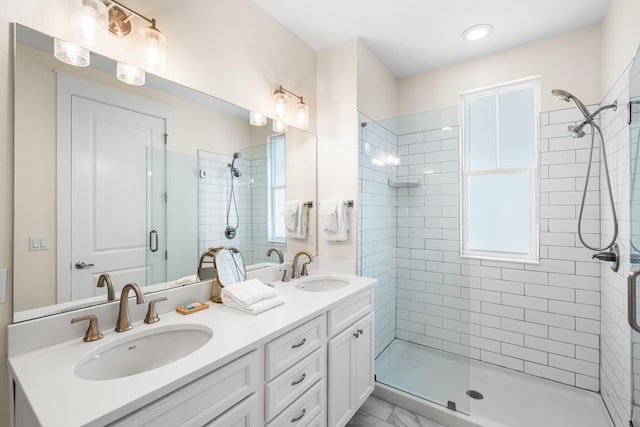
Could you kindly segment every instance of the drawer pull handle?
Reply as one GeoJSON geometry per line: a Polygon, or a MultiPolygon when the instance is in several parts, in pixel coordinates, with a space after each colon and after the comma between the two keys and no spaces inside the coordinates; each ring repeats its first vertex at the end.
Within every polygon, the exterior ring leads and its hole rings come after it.
{"type": "Polygon", "coordinates": [[[356,331],[357,332],[353,333],[353,335],[355,338],[359,338],[360,334],[360,333],[356,331]]]}
{"type": "Polygon", "coordinates": [[[303,373],[301,377],[297,380],[292,382],[291,385],[292,386],[298,385],[299,384],[304,381],[306,377],[306,373],[303,373]]]}
{"type": "Polygon", "coordinates": [[[298,348],[302,346],[306,343],[306,338],[303,338],[301,342],[292,345],[291,348],[294,349],[298,348]]]}
{"type": "Polygon", "coordinates": [[[299,421],[304,417],[306,413],[306,409],[303,409],[301,414],[300,415],[296,417],[291,420],[291,423],[295,423],[299,421]]]}
{"type": "Polygon", "coordinates": [[[357,332],[362,335],[364,333],[363,329],[358,329],[357,332]]]}

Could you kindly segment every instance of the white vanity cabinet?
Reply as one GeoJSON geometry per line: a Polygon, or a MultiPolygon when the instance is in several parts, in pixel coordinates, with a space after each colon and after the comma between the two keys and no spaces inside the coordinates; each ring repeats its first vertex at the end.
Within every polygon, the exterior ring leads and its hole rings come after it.
{"type": "Polygon", "coordinates": [[[151,328],[190,329],[196,324],[214,330],[212,338],[200,348],[182,359],[138,374],[101,381],[84,380],[74,373],[74,365],[97,347],[117,346],[122,338],[119,334],[107,332],[102,341],[88,345],[68,329],[71,319],[80,315],[114,316],[113,307],[107,305],[45,319],[13,325],[8,328],[9,370],[12,387],[12,427],[51,426],[179,426],[246,427],[343,427],[373,390],[373,289],[376,280],[348,275],[349,286],[327,292],[316,293],[303,291],[287,283],[275,285],[286,298],[285,304],[254,316],[220,305],[187,317],[177,313],[164,312],[160,326],[136,324],[133,334],[138,330],[142,338],[151,328]],[[60,339],[41,346],[33,345],[49,338],[52,329],[60,339]]]}
{"type": "Polygon", "coordinates": [[[265,348],[266,381],[265,390],[265,421],[267,426],[308,426],[322,412],[325,405],[326,388],[324,379],[326,370],[326,315],[323,314],[299,326],[268,343],[265,348]]]}
{"type": "Polygon", "coordinates": [[[185,426],[261,426],[260,401],[261,370],[259,366],[261,361],[261,352],[255,350],[192,382],[111,424],[113,426],[156,426],[160,425],[185,426]]]}
{"type": "Polygon", "coordinates": [[[373,291],[369,290],[348,300],[337,307],[329,311],[329,329],[331,333],[331,337],[328,342],[328,425],[332,427],[340,427],[345,425],[374,390],[374,339],[373,328],[374,316],[372,311],[373,307],[373,291]]]}

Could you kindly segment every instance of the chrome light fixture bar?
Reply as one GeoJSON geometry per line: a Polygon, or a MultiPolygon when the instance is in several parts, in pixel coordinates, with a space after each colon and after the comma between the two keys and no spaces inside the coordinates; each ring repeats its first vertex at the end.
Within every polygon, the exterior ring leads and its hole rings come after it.
{"type": "Polygon", "coordinates": [[[274,92],[274,100],[276,117],[281,121],[285,118],[287,95],[293,96],[298,99],[298,103],[296,104],[295,117],[297,125],[304,129],[309,126],[309,106],[304,102],[303,97],[296,94],[284,88],[281,84],[274,92]]]}

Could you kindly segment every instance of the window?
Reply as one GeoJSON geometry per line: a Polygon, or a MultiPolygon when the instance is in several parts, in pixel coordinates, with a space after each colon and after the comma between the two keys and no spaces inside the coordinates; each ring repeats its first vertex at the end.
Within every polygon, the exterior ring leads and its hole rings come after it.
{"type": "Polygon", "coordinates": [[[268,240],[271,242],[285,242],[286,238],[283,213],[285,198],[285,134],[278,134],[269,137],[269,141],[267,145],[267,170],[268,212],[268,240]]]}
{"type": "Polygon", "coordinates": [[[538,149],[537,120],[540,108],[540,88],[539,79],[535,78],[478,91],[461,94],[462,151],[461,162],[462,179],[461,254],[469,257],[532,262],[538,260],[537,156],[538,149]]]}

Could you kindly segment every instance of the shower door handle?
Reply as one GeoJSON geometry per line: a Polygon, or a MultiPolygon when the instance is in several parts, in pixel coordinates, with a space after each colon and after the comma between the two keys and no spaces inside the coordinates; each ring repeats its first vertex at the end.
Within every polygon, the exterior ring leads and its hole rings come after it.
{"type": "Polygon", "coordinates": [[[632,329],[640,334],[640,325],[638,325],[636,317],[636,280],[640,273],[640,268],[631,272],[628,276],[628,322],[632,329]]]}
{"type": "Polygon", "coordinates": [[[149,234],[149,248],[151,252],[157,252],[158,250],[158,234],[156,230],[151,230],[149,234]]]}

